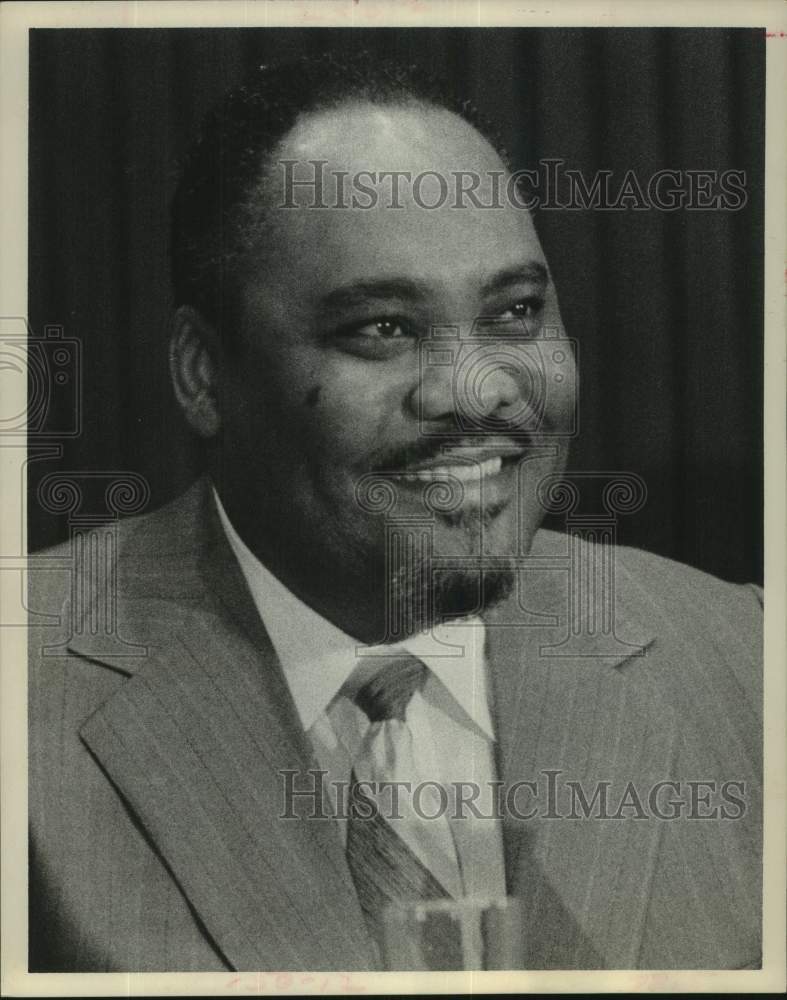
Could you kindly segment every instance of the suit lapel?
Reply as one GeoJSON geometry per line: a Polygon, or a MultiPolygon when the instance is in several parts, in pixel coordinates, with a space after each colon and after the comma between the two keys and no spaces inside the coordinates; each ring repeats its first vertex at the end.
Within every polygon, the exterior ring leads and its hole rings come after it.
{"type": "MultiPolygon", "coordinates": [[[[274,652],[232,555],[203,499],[201,510],[169,526],[182,540],[203,532],[191,554],[180,553],[180,599],[167,602],[155,574],[145,581],[135,572],[151,554],[128,551],[126,562],[127,589],[118,604],[118,623],[127,640],[144,643],[149,653],[142,660],[91,654],[89,638],[72,641],[71,650],[134,675],[83,726],[80,734],[145,830],[227,964],[237,969],[362,969],[374,964],[373,954],[333,820],[309,816],[320,811],[313,795],[298,796],[287,820],[286,784],[308,791],[320,780],[305,773],[317,768],[274,652]]],[[[162,558],[173,576],[175,554],[162,558]]]]}
{"type": "Polygon", "coordinates": [[[660,703],[645,666],[657,650],[652,634],[628,601],[626,580],[619,579],[615,616],[615,635],[632,645],[609,657],[609,639],[597,633],[585,635],[569,656],[553,655],[568,633],[569,572],[555,560],[561,553],[562,538],[542,531],[533,554],[532,568],[522,574],[520,594],[488,616],[488,652],[496,711],[500,776],[508,790],[518,781],[536,782],[537,796],[525,788],[513,801],[522,814],[538,809],[535,818],[519,819],[507,808],[503,831],[509,891],[525,899],[528,968],[635,968],[642,938],[648,895],[663,823],[653,820],[583,818],[558,818],[572,813],[571,791],[565,782],[578,782],[589,801],[600,782],[609,782],[609,812],[617,811],[628,779],[636,780],[638,792],[670,775],[676,746],[676,728],[670,708],[660,703]]]}

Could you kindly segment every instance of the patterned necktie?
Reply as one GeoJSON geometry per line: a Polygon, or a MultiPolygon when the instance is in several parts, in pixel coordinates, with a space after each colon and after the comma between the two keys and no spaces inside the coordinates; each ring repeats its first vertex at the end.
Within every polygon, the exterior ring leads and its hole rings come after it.
{"type": "MultiPolygon", "coordinates": [[[[354,701],[368,716],[370,723],[352,771],[346,852],[347,860],[370,932],[379,945],[382,940],[382,918],[385,907],[391,903],[416,903],[423,900],[452,898],[443,884],[395,830],[396,818],[389,820],[384,813],[389,812],[366,783],[413,779],[411,733],[406,722],[407,709],[413,695],[425,682],[427,668],[416,658],[405,654],[382,669],[355,694],[354,701]]],[[[428,838],[431,833],[428,822],[424,825],[425,853],[429,854],[428,838]]]]}

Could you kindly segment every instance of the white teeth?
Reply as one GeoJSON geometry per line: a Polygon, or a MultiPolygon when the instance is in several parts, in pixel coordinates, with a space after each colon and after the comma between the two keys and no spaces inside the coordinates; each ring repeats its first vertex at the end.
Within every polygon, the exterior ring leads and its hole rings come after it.
{"type": "Polygon", "coordinates": [[[449,476],[455,478],[461,482],[476,482],[479,478],[497,475],[502,470],[502,456],[496,456],[477,464],[465,463],[457,465],[433,466],[427,469],[417,470],[406,475],[405,479],[412,480],[431,481],[444,479],[449,476]]]}

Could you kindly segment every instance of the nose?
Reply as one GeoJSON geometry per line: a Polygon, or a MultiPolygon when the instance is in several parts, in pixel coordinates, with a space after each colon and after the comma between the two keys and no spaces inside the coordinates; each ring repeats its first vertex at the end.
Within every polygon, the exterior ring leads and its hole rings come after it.
{"type": "Polygon", "coordinates": [[[517,423],[527,406],[528,384],[532,379],[527,371],[523,371],[523,359],[521,351],[517,346],[494,340],[486,341],[456,337],[444,341],[436,339],[424,345],[421,354],[418,380],[409,397],[410,410],[424,423],[448,423],[462,426],[475,425],[488,427],[497,423],[517,423]]]}
{"type": "Polygon", "coordinates": [[[453,367],[450,371],[429,369],[422,373],[420,383],[416,388],[414,402],[421,420],[433,422],[440,422],[460,416],[466,421],[481,422],[490,419],[506,420],[508,414],[513,412],[521,400],[521,392],[512,368],[496,365],[470,375],[453,367]]]}

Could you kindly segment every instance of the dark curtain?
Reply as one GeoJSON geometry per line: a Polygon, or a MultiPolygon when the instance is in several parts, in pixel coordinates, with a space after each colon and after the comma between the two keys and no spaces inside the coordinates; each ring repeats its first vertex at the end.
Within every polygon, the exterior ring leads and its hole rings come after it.
{"type": "MultiPolygon", "coordinates": [[[[69,530],[63,518],[42,510],[36,498],[37,483],[52,470],[133,470],[148,478],[154,506],[174,496],[194,475],[195,455],[171,399],[165,367],[169,300],[167,256],[168,207],[180,158],[207,108],[254,63],[292,54],[363,47],[410,62],[425,63],[457,83],[482,112],[496,120],[517,167],[554,157],[589,177],[606,168],[619,180],[630,169],[645,180],[659,170],[745,170],[748,201],[741,211],[538,211],[536,221],[556,282],[567,332],[580,343],[581,432],[573,447],[572,467],[581,470],[630,470],[645,479],[649,499],[642,510],[620,521],[618,538],[736,581],[762,578],[762,423],[764,31],[745,29],[379,29],[37,30],[30,34],[29,320],[36,337],[52,324],[82,343],[82,433],[63,442],[63,456],[30,461],[30,549],[61,540],[69,530]]],[[[56,396],[46,419],[56,431],[72,401],[56,396]]]]}

